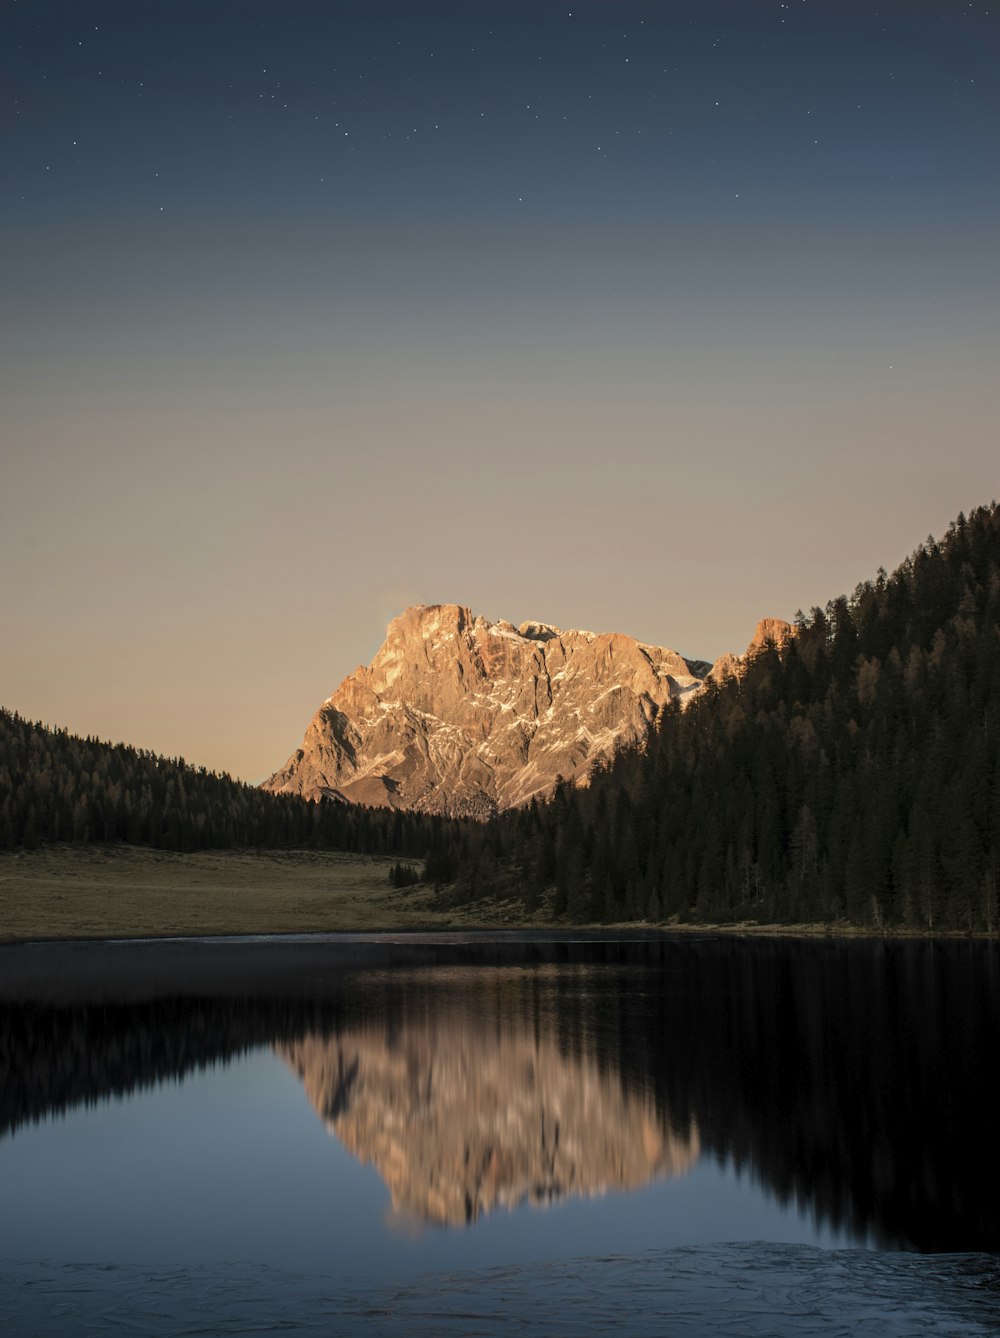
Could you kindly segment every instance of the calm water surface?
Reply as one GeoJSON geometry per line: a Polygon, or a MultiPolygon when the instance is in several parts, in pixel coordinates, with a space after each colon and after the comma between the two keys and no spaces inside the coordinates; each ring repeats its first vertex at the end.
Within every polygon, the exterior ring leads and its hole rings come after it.
{"type": "Polygon", "coordinates": [[[326,942],[7,949],[0,954],[0,1260],[168,1268],[237,1264],[316,1275],[360,1289],[406,1284],[430,1271],[491,1269],[745,1242],[873,1251],[996,1252],[1000,1246],[993,1084],[1000,1033],[998,949],[985,944],[682,941],[557,943],[534,942],[326,942]]]}

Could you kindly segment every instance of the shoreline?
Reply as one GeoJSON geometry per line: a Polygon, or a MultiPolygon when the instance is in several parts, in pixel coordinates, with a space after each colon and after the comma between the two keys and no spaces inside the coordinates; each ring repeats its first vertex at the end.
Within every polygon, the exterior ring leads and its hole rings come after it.
{"type": "Polygon", "coordinates": [[[391,886],[390,870],[400,857],[303,850],[241,850],[182,853],[121,845],[52,845],[30,851],[0,853],[0,948],[30,945],[302,940],[332,935],[487,935],[495,933],[556,936],[563,939],[640,935],[655,939],[714,936],[741,939],[996,941],[998,931],[860,926],[842,922],[761,923],[756,921],[570,924],[547,917],[544,906],[527,916],[519,899],[452,904],[449,892],[420,884],[402,890],[391,886]]]}
{"type": "Polygon", "coordinates": [[[89,1006],[132,1006],[157,999],[186,997],[204,1000],[278,1000],[339,998],[353,974],[382,976],[413,971],[584,967],[597,969],[638,964],[665,966],[669,952],[704,951],[768,956],[788,952],[882,957],[885,952],[981,954],[990,947],[968,939],[875,941],[869,936],[746,935],[742,937],[704,932],[671,933],[647,927],[603,929],[508,929],[271,935],[179,937],[152,939],[85,939],[9,944],[0,948],[0,1005],[89,1006]]]}
{"type": "Polygon", "coordinates": [[[925,942],[1000,941],[1000,931],[877,929],[860,926],[799,923],[675,923],[623,922],[578,924],[536,920],[498,924],[487,920],[448,924],[432,920],[425,923],[346,928],[293,929],[258,932],[235,929],[218,931],[179,930],[160,934],[115,931],[49,936],[9,936],[0,931],[0,948],[96,945],[121,946],[151,944],[278,944],[390,940],[441,942],[462,940],[531,942],[543,939],[560,942],[655,941],[692,937],[761,938],[800,938],[812,940],[919,941],[925,942]]]}

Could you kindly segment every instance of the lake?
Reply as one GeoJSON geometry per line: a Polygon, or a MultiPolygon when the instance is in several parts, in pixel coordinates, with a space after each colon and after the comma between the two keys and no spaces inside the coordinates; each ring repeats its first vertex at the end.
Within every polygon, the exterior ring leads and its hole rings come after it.
{"type": "Polygon", "coordinates": [[[1000,1240],[993,1084],[1000,1039],[1000,955],[994,943],[910,942],[496,934],[19,946],[0,951],[0,1323],[11,1333],[324,1331],[423,1332],[564,1331],[972,1333],[994,1331],[1000,1315],[997,1262],[1000,1240]]]}

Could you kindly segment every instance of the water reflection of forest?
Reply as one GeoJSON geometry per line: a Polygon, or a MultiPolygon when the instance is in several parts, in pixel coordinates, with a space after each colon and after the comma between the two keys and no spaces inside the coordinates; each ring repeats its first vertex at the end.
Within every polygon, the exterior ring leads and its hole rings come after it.
{"type": "Polygon", "coordinates": [[[995,1121],[989,1094],[1000,1032],[997,949],[989,944],[738,942],[643,944],[609,954],[591,944],[589,963],[331,973],[311,996],[298,985],[284,998],[157,998],[130,1004],[0,1004],[0,1132],[56,1112],[168,1080],[261,1046],[274,1046],[302,1080],[318,1113],[355,1154],[379,1166],[400,1211],[438,1222],[470,1221],[499,1204],[635,1186],[654,1176],[681,1173],[701,1152],[745,1168],[781,1199],[795,1199],[828,1223],[888,1244],[933,1250],[1000,1249],[1000,1215],[989,1169],[995,1121]]]}

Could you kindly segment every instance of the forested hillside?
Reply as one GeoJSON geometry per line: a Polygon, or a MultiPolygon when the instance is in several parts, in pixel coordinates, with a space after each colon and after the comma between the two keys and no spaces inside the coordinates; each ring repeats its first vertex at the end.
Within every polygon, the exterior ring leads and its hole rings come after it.
{"type": "Polygon", "coordinates": [[[313,804],[294,796],[274,795],[210,771],[122,744],[113,745],[33,723],[0,709],[0,848],[33,847],[44,841],[123,842],[180,851],[240,847],[296,847],[393,854],[422,858],[441,841],[448,825],[446,820],[405,812],[368,808],[328,801],[313,804]]]}
{"type": "Polygon", "coordinates": [[[541,887],[554,886],[556,911],[571,920],[836,921],[879,927],[996,930],[1000,835],[1000,509],[995,503],[953,523],[940,543],[930,538],[890,577],[883,571],[853,593],[796,618],[796,634],[782,649],[767,644],[735,675],[710,688],[682,713],[673,702],[661,712],[644,744],[619,755],[585,790],[561,784],[552,802],[498,818],[455,853],[467,895],[526,888],[530,903],[541,887]]]}

